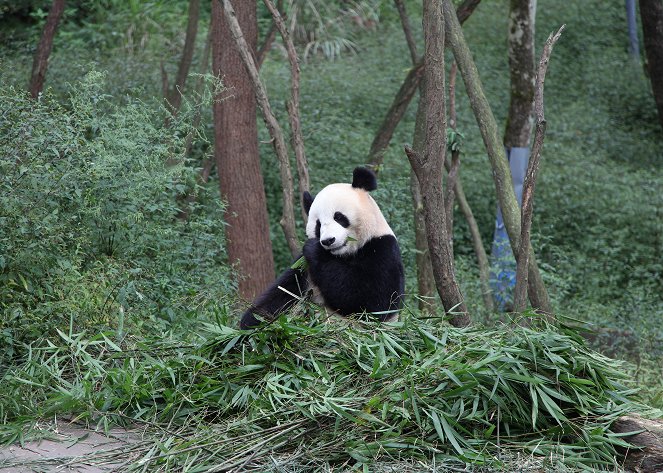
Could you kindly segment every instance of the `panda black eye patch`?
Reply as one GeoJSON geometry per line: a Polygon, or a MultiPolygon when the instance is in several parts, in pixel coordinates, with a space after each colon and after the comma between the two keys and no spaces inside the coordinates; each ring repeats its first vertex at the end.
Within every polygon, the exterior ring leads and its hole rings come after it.
{"type": "Polygon", "coordinates": [[[337,211],[334,215],[334,220],[338,223],[344,228],[348,228],[350,225],[349,219],[342,213],[337,211]]]}

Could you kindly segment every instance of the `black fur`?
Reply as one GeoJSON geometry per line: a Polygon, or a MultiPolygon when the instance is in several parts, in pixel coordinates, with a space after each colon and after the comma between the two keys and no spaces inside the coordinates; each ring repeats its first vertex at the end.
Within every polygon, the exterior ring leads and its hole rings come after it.
{"type": "Polygon", "coordinates": [[[375,173],[371,170],[367,168],[363,167],[356,167],[353,172],[353,176],[352,187],[357,188],[363,189],[370,192],[377,189],[377,179],[375,173]]]}
{"type": "Polygon", "coordinates": [[[334,215],[334,220],[338,223],[344,228],[348,228],[350,225],[349,219],[342,213],[337,211],[334,215]]]}
{"type": "Polygon", "coordinates": [[[309,214],[310,208],[314,200],[314,196],[311,195],[308,191],[304,191],[302,197],[302,201],[304,210],[307,215],[309,214]]]}
{"type": "MultiPolygon", "coordinates": [[[[399,247],[395,237],[390,234],[370,239],[355,255],[335,256],[322,248],[317,239],[310,239],[305,243],[303,251],[308,267],[308,273],[312,281],[319,289],[327,306],[342,315],[347,315],[364,312],[377,312],[394,311],[400,309],[404,290],[404,274],[399,247]]],[[[384,320],[394,314],[379,314],[379,319],[384,320]]]]}
{"type": "Polygon", "coordinates": [[[297,299],[277,287],[281,286],[300,298],[308,289],[308,275],[320,291],[326,306],[342,315],[348,315],[365,312],[374,312],[380,320],[387,320],[394,314],[389,311],[396,311],[401,308],[404,291],[404,274],[398,242],[391,234],[372,239],[355,254],[348,256],[335,256],[321,246],[318,239],[310,239],[305,243],[303,252],[308,266],[307,270],[299,270],[287,269],[254,303],[243,315],[240,324],[240,329],[249,329],[261,323],[256,314],[264,320],[270,321],[293,306],[297,299]]]}

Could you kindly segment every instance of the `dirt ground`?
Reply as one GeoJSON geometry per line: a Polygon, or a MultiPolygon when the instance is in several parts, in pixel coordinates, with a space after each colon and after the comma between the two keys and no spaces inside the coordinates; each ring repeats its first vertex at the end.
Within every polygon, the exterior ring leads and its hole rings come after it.
{"type": "Polygon", "coordinates": [[[58,421],[56,425],[49,427],[48,439],[26,442],[22,445],[0,446],[0,473],[56,472],[96,473],[117,472],[124,471],[124,467],[132,461],[131,448],[141,443],[141,432],[118,429],[111,430],[107,435],[102,432],[97,432],[66,421],[58,421]]]}

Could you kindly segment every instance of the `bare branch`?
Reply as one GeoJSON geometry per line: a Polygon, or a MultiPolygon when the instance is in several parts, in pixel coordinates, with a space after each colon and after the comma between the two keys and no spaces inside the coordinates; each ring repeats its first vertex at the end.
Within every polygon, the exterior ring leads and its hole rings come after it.
{"type": "Polygon", "coordinates": [[[251,81],[258,104],[262,112],[265,123],[272,137],[279,164],[282,187],[283,211],[280,223],[282,227],[291,253],[294,258],[300,251],[300,247],[295,230],[293,181],[287,147],[285,141],[283,132],[271,109],[265,88],[260,79],[256,64],[244,37],[240,27],[230,0],[219,0],[222,5],[223,12],[235,43],[251,81]]]}
{"type": "Polygon", "coordinates": [[[514,292],[514,311],[521,312],[526,308],[528,276],[527,272],[529,253],[530,232],[533,213],[533,197],[546,128],[546,122],[544,114],[543,92],[545,76],[553,47],[560,37],[566,25],[562,25],[555,34],[550,34],[545,44],[539,63],[534,92],[534,111],[536,118],[536,127],[534,141],[523,188],[521,219],[520,246],[517,253],[516,285],[514,292]]]}
{"type": "MultiPolygon", "coordinates": [[[[292,40],[278,9],[274,5],[271,0],[263,0],[272,15],[274,23],[280,34],[285,45],[291,69],[291,98],[287,104],[287,108],[292,134],[292,139],[295,155],[298,175],[299,191],[300,196],[306,191],[310,190],[310,184],[307,159],[305,153],[304,141],[301,129],[300,116],[299,112],[300,108],[299,103],[300,92],[299,88],[300,82],[300,68],[297,53],[292,40]]],[[[302,211],[303,221],[307,220],[306,213],[302,207],[302,211]]]]}

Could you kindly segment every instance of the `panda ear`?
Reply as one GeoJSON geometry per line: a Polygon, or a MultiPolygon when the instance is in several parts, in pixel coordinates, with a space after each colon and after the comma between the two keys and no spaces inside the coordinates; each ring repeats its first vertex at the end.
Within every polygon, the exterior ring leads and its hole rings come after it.
{"type": "Polygon", "coordinates": [[[311,195],[308,191],[304,191],[302,198],[302,202],[305,213],[308,215],[312,204],[314,200],[314,196],[311,195]]]}
{"type": "Polygon", "coordinates": [[[377,189],[377,179],[375,173],[371,170],[365,167],[356,167],[353,172],[353,176],[352,187],[362,189],[370,192],[377,189]]]}

